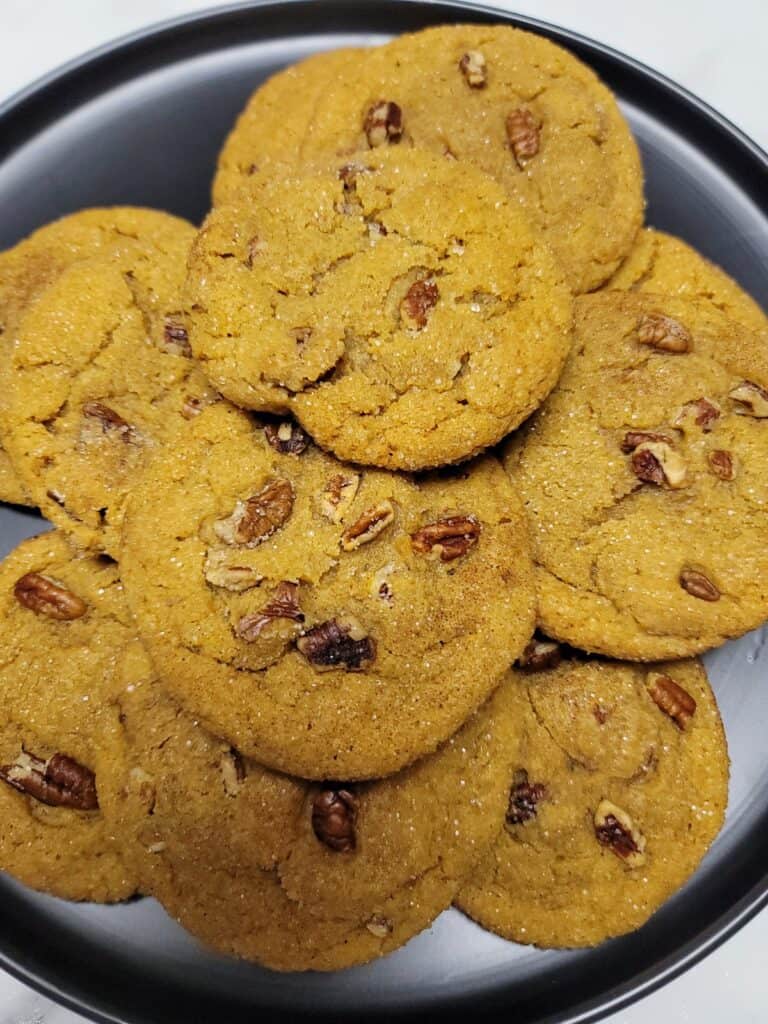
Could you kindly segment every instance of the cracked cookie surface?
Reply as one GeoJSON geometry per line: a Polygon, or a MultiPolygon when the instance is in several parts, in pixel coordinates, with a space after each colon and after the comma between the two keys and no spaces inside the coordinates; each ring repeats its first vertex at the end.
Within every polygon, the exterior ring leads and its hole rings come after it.
{"type": "Polygon", "coordinates": [[[50,532],[24,542],[0,564],[0,620],[2,624],[0,700],[0,868],[30,886],[68,899],[110,902],[130,897],[137,888],[136,876],[115,833],[104,794],[123,770],[123,746],[115,698],[120,692],[146,678],[149,671],[146,655],[136,636],[114,564],[103,559],[75,555],[60,532],[50,532]]]}
{"type": "Polygon", "coordinates": [[[643,660],[682,657],[714,647],[761,624],[768,614],[768,566],[764,524],[768,499],[768,352],[762,338],[723,316],[708,302],[606,291],[577,301],[574,350],[556,390],[534,419],[508,447],[505,463],[526,504],[532,533],[541,625],[546,633],[580,648],[614,657],[643,660]]]}
{"type": "Polygon", "coordinates": [[[462,880],[493,843],[503,820],[512,762],[517,754],[517,722],[508,688],[501,688],[464,727],[433,754],[391,778],[367,783],[323,782],[315,784],[277,774],[245,758],[177,708],[158,687],[137,689],[121,701],[129,758],[128,799],[122,804],[127,849],[135,849],[143,890],[156,896],[182,925],[219,951],[257,961],[279,970],[335,970],[374,959],[399,947],[448,907],[462,880]]]}
{"type": "MultiPolygon", "coordinates": [[[[290,166],[331,160],[392,142],[401,148],[416,147],[474,163],[493,177],[518,201],[559,258],[574,292],[590,291],[611,275],[629,250],[643,219],[642,170],[636,145],[611,93],[590,69],[565,50],[539,36],[508,26],[443,26],[403,36],[359,56],[350,70],[327,78],[307,131],[285,146],[280,157],[290,166]],[[395,105],[399,114],[388,132],[376,131],[385,104],[395,105]]],[[[256,125],[249,139],[235,135],[225,147],[213,193],[221,204],[244,178],[234,167],[249,168],[245,152],[261,153],[261,136],[256,125]]],[[[294,69],[295,80],[314,88],[318,65],[307,63],[294,69]]],[[[258,109],[259,93],[250,103],[258,109]]]]}
{"type": "Polygon", "coordinates": [[[548,947],[586,947],[640,927],[692,874],[722,826],[728,794],[729,761],[718,708],[701,664],[696,660],[646,665],[571,660],[543,672],[512,672],[509,684],[517,688],[521,754],[510,792],[506,823],[492,851],[458,895],[457,905],[484,927],[514,941],[548,947]]]}
{"type": "Polygon", "coordinates": [[[214,396],[191,356],[179,305],[187,252],[194,233],[192,226],[172,216],[145,210],[88,211],[39,233],[17,248],[18,286],[10,289],[19,308],[0,362],[3,396],[1,417],[6,449],[25,487],[45,515],[84,546],[116,553],[124,500],[147,450],[161,442],[177,418],[196,412],[200,404],[214,396]],[[23,302],[20,293],[36,279],[41,286],[34,288],[23,302]],[[55,241],[66,251],[66,258],[58,249],[50,256],[55,241]]]}
{"type": "Polygon", "coordinates": [[[154,458],[131,498],[125,524],[121,563],[127,596],[159,673],[183,705],[211,729],[263,764],[307,778],[361,778],[388,775],[437,747],[480,705],[530,637],[534,618],[532,572],[523,512],[497,460],[487,457],[458,471],[416,478],[343,465],[309,443],[297,454],[280,451],[280,428],[269,441],[262,424],[226,403],[207,408],[154,458]]]}
{"type": "Polygon", "coordinates": [[[473,168],[423,152],[398,149],[367,154],[359,162],[337,161],[332,171],[290,180],[262,180],[237,201],[213,210],[193,246],[185,294],[192,348],[214,385],[236,404],[265,411],[292,411],[319,444],[348,460],[410,471],[465,459],[496,442],[534,410],[553,386],[569,349],[572,302],[553,257],[500,186],[473,168]]]}

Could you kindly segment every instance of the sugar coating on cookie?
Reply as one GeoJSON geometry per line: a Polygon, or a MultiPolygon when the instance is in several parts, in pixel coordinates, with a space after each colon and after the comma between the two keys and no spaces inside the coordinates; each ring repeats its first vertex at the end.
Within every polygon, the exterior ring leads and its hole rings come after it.
{"type": "Polygon", "coordinates": [[[180,291],[193,227],[177,218],[148,211],[135,211],[124,226],[120,217],[110,223],[109,211],[93,212],[95,237],[120,237],[120,245],[107,246],[86,258],[87,244],[80,246],[81,257],[62,269],[21,313],[0,358],[0,371],[5,397],[1,418],[6,449],[27,490],[45,515],[84,546],[116,554],[123,503],[146,453],[162,440],[178,418],[196,414],[201,404],[214,396],[193,360],[180,308],[180,291]],[[132,224],[132,234],[122,233],[132,224]]]}
{"type": "Polygon", "coordinates": [[[346,460],[398,469],[419,469],[465,459],[494,443],[531,413],[554,385],[569,349],[572,300],[547,246],[538,239],[514,201],[496,183],[471,167],[424,152],[392,148],[336,163],[331,171],[293,179],[265,177],[230,203],[212,211],[193,247],[185,295],[192,348],[215,387],[241,406],[268,411],[291,410],[319,444],[346,460]]]}
{"type": "Polygon", "coordinates": [[[578,299],[574,351],[556,390],[528,428],[508,446],[506,465],[528,509],[534,547],[540,622],[546,633],[580,648],[620,658],[647,660],[686,656],[716,646],[761,624],[768,614],[768,556],[764,542],[764,522],[768,500],[768,351],[761,336],[726,318],[706,302],[639,294],[608,292],[578,299]]]}
{"type": "Polygon", "coordinates": [[[268,771],[209,733],[175,706],[158,687],[143,687],[121,701],[128,754],[128,797],[123,805],[126,848],[136,851],[143,890],[156,896],[171,914],[197,937],[222,952],[254,960],[278,970],[337,970],[390,953],[424,928],[449,905],[463,879],[494,842],[503,821],[513,761],[519,759],[516,703],[504,687],[453,737],[429,757],[389,779],[359,784],[341,781],[310,783],[268,771]]]}
{"type": "Polygon", "coordinates": [[[129,897],[136,891],[137,879],[114,832],[108,802],[102,798],[109,781],[124,770],[122,739],[115,697],[148,676],[148,661],[136,637],[114,563],[74,553],[58,531],[24,541],[0,564],[0,621],[2,625],[0,688],[0,816],[0,868],[31,887],[69,899],[111,902],[129,897]]]}
{"type": "MultiPolygon", "coordinates": [[[[575,292],[596,289],[617,267],[627,253],[643,220],[642,171],[638,150],[615,99],[590,68],[561,47],[537,35],[507,26],[458,25],[438,27],[399,37],[328,73],[318,57],[293,69],[293,80],[319,96],[305,132],[288,138],[280,156],[290,167],[390,146],[430,149],[438,155],[474,163],[493,177],[519,202],[557,255],[575,292]]],[[[274,146],[261,141],[269,132],[269,118],[262,133],[256,120],[245,115],[224,149],[213,194],[220,204],[245,176],[233,173],[233,162],[246,171],[251,164],[244,153],[274,152],[274,146]]],[[[257,93],[251,102],[254,112],[267,104],[257,93]]]]}
{"type": "Polygon", "coordinates": [[[715,700],[700,662],[693,660],[644,665],[594,661],[565,661],[558,667],[542,672],[513,672],[509,685],[517,688],[522,753],[510,792],[505,825],[493,850],[460,893],[456,904],[483,926],[510,940],[551,948],[590,946],[640,927],[692,874],[722,826],[728,795],[729,763],[724,733],[715,700]]]}
{"type": "Polygon", "coordinates": [[[390,774],[431,750],[453,733],[492,690],[505,668],[528,641],[533,627],[533,586],[527,535],[521,508],[497,460],[487,458],[453,473],[419,478],[343,465],[310,444],[294,425],[264,425],[223,402],[207,408],[156,455],[130,499],[120,560],[127,596],[159,672],[181,703],[211,729],[263,764],[309,778],[366,778],[390,774]]]}

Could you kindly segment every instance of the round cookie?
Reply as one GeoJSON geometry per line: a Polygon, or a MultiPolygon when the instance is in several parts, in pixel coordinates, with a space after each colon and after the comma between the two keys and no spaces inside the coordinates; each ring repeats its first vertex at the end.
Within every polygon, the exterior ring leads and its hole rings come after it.
{"type": "Polygon", "coordinates": [[[0,379],[3,385],[2,424],[6,449],[25,486],[47,517],[85,546],[116,553],[124,501],[147,451],[165,439],[177,419],[197,413],[202,402],[213,400],[212,393],[192,358],[180,310],[180,293],[193,227],[174,217],[135,210],[136,234],[122,237],[120,247],[71,261],[26,307],[11,330],[12,345],[6,346],[0,361],[0,379]],[[150,227],[145,237],[141,230],[144,214],[150,227]],[[159,217],[165,221],[165,231],[155,230],[159,217]]]}
{"type": "Polygon", "coordinates": [[[532,634],[534,613],[533,585],[524,515],[498,461],[488,457],[454,475],[440,474],[418,479],[342,465],[313,446],[295,426],[267,426],[274,448],[261,424],[223,402],[206,409],[155,456],[131,498],[124,528],[121,566],[128,599],[159,673],[187,710],[245,754],[268,766],[307,778],[370,778],[390,774],[436,748],[482,703],[532,634]]]}
{"type": "Polygon", "coordinates": [[[530,674],[514,672],[510,684],[519,688],[518,703],[522,752],[510,794],[506,823],[492,851],[457,897],[457,905],[484,927],[510,940],[546,947],[586,947],[640,927],[692,874],[722,826],[728,795],[729,763],[724,733],[715,700],[700,662],[690,660],[650,665],[595,661],[570,661],[550,670],[530,674]]]}
{"type": "Polygon", "coordinates": [[[719,267],[712,263],[679,238],[651,228],[645,228],[638,235],[635,243],[625,261],[603,287],[607,289],[647,292],[700,300],[709,302],[731,319],[757,332],[768,332],[768,318],[755,301],[731,278],[719,267]]]}
{"type": "Polygon", "coordinates": [[[768,493],[768,353],[762,337],[724,317],[709,303],[641,294],[606,292],[578,300],[573,354],[555,391],[531,424],[507,449],[506,465],[527,507],[533,537],[540,624],[546,633],[583,649],[619,658],[649,660],[682,657],[714,647],[761,624],[768,615],[768,560],[764,523],[768,493]]]}
{"type": "MultiPolygon", "coordinates": [[[[642,170],[637,147],[612,95],[589,68],[565,50],[539,36],[506,26],[457,25],[438,27],[399,37],[385,46],[370,51],[325,86],[300,146],[288,144],[280,156],[291,166],[329,160],[390,143],[431,150],[438,155],[469,161],[497,179],[509,194],[520,201],[543,238],[554,248],[574,292],[595,289],[616,269],[629,250],[643,219],[642,170]]],[[[217,204],[222,202],[236,185],[228,143],[222,155],[222,170],[213,189],[217,204]]],[[[311,89],[316,73],[314,66],[299,65],[294,73],[297,81],[308,80],[311,89]]],[[[259,131],[253,132],[253,154],[260,154],[259,131]]],[[[240,166],[248,166],[241,147],[238,155],[240,166]]]]}
{"type": "Polygon", "coordinates": [[[121,700],[130,764],[129,798],[123,803],[125,835],[136,838],[144,890],[154,894],[186,928],[219,951],[257,961],[279,970],[334,970],[369,961],[394,950],[424,928],[449,905],[460,884],[498,835],[507,801],[513,760],[519,758],[516,705],[509,687],[502,687],[474,717],[435,753],[390,779],[361,784],[305,782],[272,772],[244,758],[173,705],[158,687],[147,686],[121,700]]]}
{"type": "Polygon", "coordinates": [[[517,206],[496,183],[473,168],[423,152],[398,148],[374,153],[351,165],[338,161],[333,170],[296,179],[265,178],[235,201],[212,211],[192,249],[186,295],[192,348],[215,387],[240,406],[274,412],[291,410],[318,443],[342,458],[364,464],[414,470],[462,460],[497,442],[538,406],[556,381],[569,348],[573,301],[548,248],[537,239],[517,206]]]}
{"type": "Polygon", "coordinates": [[[53,531],[24,542],[0,564],[0,621],[3,627],[0,648],[0,868],[34,888],[69,899],[108,902],[124,899],[136,892],[137,881],[103,797],[124,770],[122,737],[115,699],[120,691],[147,677],[148,661],[137,639],[113,562],[74,554],[61,534],[53,531]]]}

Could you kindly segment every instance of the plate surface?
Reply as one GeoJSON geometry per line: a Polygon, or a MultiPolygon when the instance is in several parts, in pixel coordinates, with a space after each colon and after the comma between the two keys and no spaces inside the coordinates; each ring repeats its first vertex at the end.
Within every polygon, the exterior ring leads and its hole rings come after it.
{"type": "MultiPolygon", "coordinates": [[[[649,223],[679,234],[722,265],[768,308],[768,157],[716,114],[662,77],[600,45],[535,21],[472,6],[387,0],[369,5],[353,0],[248,5],[185,18],[102,49],[42,81],[0,109],[0,248],[5,248],[46,221],[84,206],[121,203],[154,205],[198,221],[205,214],[216,154],[232,121],[254,87],[270,73],[318,49],[380,42],[390,34],[449,21],[508,21],[549,35],[592,65],[618,95],[640,143],[646,165],[649,223]]],[[[383,962],[333,975],[281,975],[207,954],[149,899],[111,908],[69,904],[31,892],[0,876],[0,965],[65,1004],[96,1019],[139,1024],[238,1024],[242,1021],[388,1019],[397,1018],[493,1020],[512,1012],[516,1023],[595,1020],[673,976],[718,944],[768,901],[768,754],[763,725],[768,722],[766,634],[761,630],[706,657],[725,722],[734,766],[727,826],[694,879],[639,932],[589,952],[543,952],[515,946],[487,934],[453,910],[441,916],[432,929],[383,962]]],[[[0,507],[0,554],[44,526],[34,514],[0,507]]]]}

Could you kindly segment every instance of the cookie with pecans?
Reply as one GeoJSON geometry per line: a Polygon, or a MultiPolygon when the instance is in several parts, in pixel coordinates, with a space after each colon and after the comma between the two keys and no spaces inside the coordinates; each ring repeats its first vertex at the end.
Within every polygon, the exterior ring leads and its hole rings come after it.
{"type": "Polygon", "coordinates": [[[334,970],[369,961],[403,945],[449,906],[460,885],[497,836],[504,818],[513,760],[518,759],[518,717],[510,686],[501,687],[478,713],[434,753],[389,779],[363,783],[337,781],[307,782],[269,771],[204,730],[196,720],[182,712],[159,687],[148,685],[120,699],[128,756],[122,824],[126,849],[135,850],[143,890],[156,896],[182,925],[215,949],[281,970],[334,970]]]}
{"type": "Polygon", "coordinates": [[[125,603],[115,564],[106,559],[74,554],[61,533],[53,531],[23,542],[0,565],[0,708],[0,868],[31,887],[69,899],[109,902],[125,899],[137,890],[137,876],[115,831],[109,801],[102,798],[124,769],[122,736],[115,697],[149,676],[149,665],[125,603]]]}
{"type": "Polygon", "coordinates": [[[768,553],[765,543],[765,509],[768,503],[768,351],[762,337],[724,316],[708,302],[633,293],[605,292],[578,299],[574,350],[556,390],[527,427],[507,448],[506,467],[527,508],[532,534],[541,626],[549,635],[583,649],[614,657],[646,661],[686,656],[712,648],[761,624],[768,616],[768,553]]]}
{"type": "Polygon", "coordinates": [[[500,440],[539,405],[556,381],[570,345],[572,299],[553,257],[516,204],[495,181],[470,166],[398,146],[335,161],[330,171],[292,178],[264,176],[236,198],[211,212],[193,246],[185,295],[192,349],[215,387],[240,406],[271,412],[292,412],[318,443],[344,460],[396,469],[417,470],[466,459],[500,440]]]}
{"type": "MultiPolygon", "coordinates": [[[[354,158],[376,148],[429,149],[443,159],[472,162],[495,179],[522,206],[539,234],[554,250],[574,291],[583,292],[597,287],[614,272],[629,250],[643,219],[642,171],[637,146],[612,94],[588,67],[564,49],[540,36],[507,26],[455,25],[437,27],[399,37],[385,46],[372,49],[325,82],[305,132],[291,136],[280,154],[283,161],[293,167],[345,157],[354,158]]],[[[217,204],[224,202],[245,176],[251,162],[244,154],[250,151],[257,164],[264,145],[273,150],[256,127],[247,141],[236,131],[223,150],[214,192],[217,204]]],[[[314,88],[317,63],[305,62],[293,70],[294,81],[314,88]]],[[[259,108],[259,92],[250,103],[259,108]]]]}
{"type": "Polygon", "coordinates": [[[159,673],[185,708],[243,753],[270,767],[307,778],[351,780],[389,775],[437,747],[483,702],[531,636],[534,616],[533,584],[524,514],[498,461],[488,457],[457,471],[416,478],[341,464],[314,446],[297,426],[265,424],[221,402],[184,425],[172,442],[157,452],[131,496],[124,528],[121,567],[129,601],[159,673]]]}
{"type": "Polygon", "coordinates": [[[77,243],[66,244],[69,234],[64,223],[49,229],[68,255],[50,257],[44,242],[53,243],[42,231],[17,248],[15,267],[20,267],[18,288],[12,290],[20,310],[9,332],[12,344],[4,345],[0,360],[3,399],[0,413],[5,447],[23,484],[43,513],[84,547],[116,553],[124,501],[147,451],[163,441],[177,419],[197,413],[201,403],[214,396],[192,358],[180,309],[180,293],[193,227],[183,220],[150,210],[92,211],[76,220],[71,232],[77,243]],[[19,299],[22,288],[33,281],[33,267],[43,284],[26,303],[19,299]]]}
{"type": "Polygon", "coordinates": [[[484,927],[510,940],[549,948],[591,946],[638,928],[691,876],[722,826],[728,795],[729,760],[723,728],[713,693],[698,659],[645,665],[571,658],[541,671],[512,671],[509,685],[517,688],[522,751],[510,790],[505,825],[492,851],[458,895],[457,905],[484,927]]]}
{"type": "Polygon", "coordinates": [[[768,332],[768,318],[753,298],[749,295],[724,271],[679,238],[651,228],[641,230],[627,257],[615,274],[603,285],[604,289],[647,292],[709,302],[731,319],[757,332],[768,332]]]}

